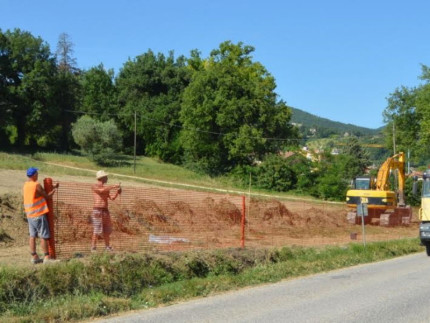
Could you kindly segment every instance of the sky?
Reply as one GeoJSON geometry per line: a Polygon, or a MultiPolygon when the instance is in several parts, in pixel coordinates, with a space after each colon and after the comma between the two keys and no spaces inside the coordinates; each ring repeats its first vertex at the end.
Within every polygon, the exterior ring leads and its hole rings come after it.
{"type": "Polygon", "coordinates": [[[430,20],[428,16],[430,1],[422,0],[401,1],[397,0],[300,0],[178,0],[151,1],[139,0],[72,0],[0,0],[0,29],[4,31],[18,28],[46,41],[54,54],[60,33],[67,33],[74,46],[74,53],[79,69],[89,69],[102,63],[105,67],[118,73],[125,63],[150,50],[156,53],[190,56],[191,50],[198,49],[204,59],[224,41],[240,42],[254,47],[253,60],[263,64],[276,81],[278,98],[291,106],[324,118],[369,128],[377,128],[385,125],[382,114],[387,105],[387,99],[399,86],[414,87],[420,85],[421,65],[430,65],[430,20]]]}

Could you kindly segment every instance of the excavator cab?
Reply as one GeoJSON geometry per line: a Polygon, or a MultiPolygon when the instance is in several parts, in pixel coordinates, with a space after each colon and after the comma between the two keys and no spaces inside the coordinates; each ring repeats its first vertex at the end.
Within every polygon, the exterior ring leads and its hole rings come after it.
{"type": "Polygon", "coordinates": [[[360,176],[362,177],[358,177],[353,180],[353,188],[357,190],[368,190],[372,189],[372,186],[373,178],[369,176],[360,176]]]}

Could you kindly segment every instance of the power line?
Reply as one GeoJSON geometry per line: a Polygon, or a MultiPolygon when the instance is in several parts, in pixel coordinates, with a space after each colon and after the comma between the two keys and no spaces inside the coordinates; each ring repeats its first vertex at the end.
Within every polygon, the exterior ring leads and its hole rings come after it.
{"type": "MultiPolygon", "coordinates": [[[[227,135],[227,133],[217,132],[195,128],[185,127],[181,125],[172,124],[152,118],[145,116],[141,114],[138,114],[139,117],[143,119],[155,122],[159,124],[166,125],[166,126],[180,128],[186,130],[203,133],[216,135],[223,136],[227,135]]],[[[253,139],[260,139],[276,141],[302,141],[307,139],[305,138],[291,138],[285,139],[286,138],[263,137],[258,137],[252,136],[246,138],[253,139]]],[[[92,115],[101,115],[101,113],[90,112],[78,111],[68,110],[64,110],[72,113],[92,115]]],[[[132,117],[135,114],[115,114],[109,113],[103,115],[111,116],[116,116],[114,117],[122,116],[120,117],[128,116],[132,117]]]]}
{"type": "MultiPolygon", "coordinates": [[[[208,130],[203,130],[199,128],[195,128],[185,127],[182,125],[172,124],[156,119],[145,116],[142,113],[134,112],[132,113],[107,113],[102,115],[116,117],[123,117],[127,116],[132,117],[138,116],[143,119],[155,122],[156,123],[170,127],[174,127],[195,132],[224,136],[228,133],[210,131],[208,130]]],[[[249,139],[261,139],[271,141],[294,141],[299,142],[313,140],[334,140],[331,138],[323,138],[325,137],[317,138],[287,138],[265,137],[260,137],[250,136],[249,139]]],[[[92,115],[98,116],[103,114],[101,113],[70,110],[66,110],[64,111],[73,113],[77,114],[92,115]]],[[[336,141],[340,141],[348,138],[337,138],[336,141]]]]}

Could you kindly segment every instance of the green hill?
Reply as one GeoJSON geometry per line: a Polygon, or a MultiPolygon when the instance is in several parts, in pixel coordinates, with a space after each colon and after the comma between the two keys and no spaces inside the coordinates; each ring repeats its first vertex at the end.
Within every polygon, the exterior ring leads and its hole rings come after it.
{"type": "Polygon", "coordinates": [[[306,137],[326,138],[333,135],[343,135],[347,133],[359,137],[370,137],[378,135],[382,131],[383,127],[376,129],[372,129],[358,126],[351,124],[347,124],[330,120],[325,118],[322,118],[299,109],[291,107],[293,113],[291,122],[295,124],[299,127],[301,133],[306,137]]]}

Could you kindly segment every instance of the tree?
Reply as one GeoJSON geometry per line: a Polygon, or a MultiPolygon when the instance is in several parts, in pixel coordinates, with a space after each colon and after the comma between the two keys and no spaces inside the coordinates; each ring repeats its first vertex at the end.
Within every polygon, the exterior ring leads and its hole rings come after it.
{"type": "Polygon", "coordinates": [[[7,137],[7,127],[8,127],[14,124],[11,113],[11,108],[13,104],[9,93],[9,89],[8,85],[13,74],[12,68],[12,64],[10,60],[10,42],[4,33],[2,33],[0,28],[0,147],[9,145],[9,141],[7,137]]]}
{"type": "Polygon", "coordinates": [[[88,114],[93,115],[93,117],[99,120],[105,121],[115,117],[111,115],[117,113],[116,104],[116,88],[113,81],[114,73],[112,69],[106,71],[102,63],[96,67],[94,67],[83,73],[81,79],[82,97],[82,101],[80,110],[88,114]]]}
{"type": "Polygon", "coordinates": [[[28,32],[15,29],[4,33],[0,32],[0,53],[1,57],[0,64],[1,68],[0,91],[1,96],[0,100],[3,129],[5,125],[16,129],[18,146],[35,145],[41,136],[44,136],[55,113],[55,106],[53,102],[52,91],[56,71],[55,66],[55,61],[50,52],[49,46],[39,37],[34,37],[28,32]]]}
{"type": "Polygon", "coordinates": [[[312,172],[312,166],[310,161],[308,160],[298,152],[287,158],[286,158],[278,154],[268,154],[265,159],[258,168],[257,179],[257,185],[262,188],[278,191],[283,191],[296,190],[301,193],[309,191],[314,184],[315,180],[314,175],[312,172]]]}
{"type": "Polygon", "coordinates": [[[83,116],[73,124],[72,131],[73,138],[76,144],[80,146],[83,153],[90,155],[91,158],[100,164],[105,164],[112,163],[116,153],[120,151],[122,144],[122,140],[121,135],[113,120],[102,122],[95,120],[88,116],[83,116]]]}
{"type": "Polygon", "coordinates": [[[404,151],[411,150],[413,158],[416,159],[421,150],[419,148],[420,128],[420,120],[422,117],[420,112],[417,108],[417,95],[423,90],[418,88],[412,88],[410,89],[403,86],[391,93],[388,99],[388,105],[383,113],[384,120],[387,124],[384,130],[386,146],[390,148],[393,152],[393,129],[394,131],[396,146],[396,151],[404,151]]]}
{"type": "Polygon", "coordinates": [[[182,56],[175,60],[173,52],[166,56],[160,53],[156,55],[151,50],[125,63],[116,80],[120,115],[120,122],[129,146],[133,146],[134,122],[134,114],[137,114],[138,153],[143,153],[160,158],[165,161],[180,163],[182,156],[182,149],[179,139],[179,133],[181,126],[179,119],[179,113],[181,105],[181,95],[189,82],[191,71],[186,65],[186,60],[182,56]]]}
{"type": "Polygon", "coordinates": [[[318,176],[316,180],[317,187],[313,192],[317,197],[329,200],[344,200],[349,183],[348,178],[350,170],[349,166],[353,157],[346,155],[331,155],[329,151],[325,151],[320,162],[318,164],[318,176]]]}
{"type": "Polygon", "coordinates": [[[369,155],[367,151],[363,149],[361,145],[356,137],[349,137],[347,141],[344,149],[343,154],[350,157],[346,162],[345,173],[346,177],[351,179],[363,174],[364,174],[367,168],[370,164],[369,155]]]}
{"type": "Polygon", "coordinates": [[[53,93],[56,109],[56,119],[55,123],[58,127],[59,131],[57,135],[58,147],[66,151],[73,147],[73,139],[71,135],[71,129],[73,122],[75,122],[77,118],[76,111],[79,107],[81,95],[81,88],[79,80],[79,75],[73,73],[66,70],[60,70],[57,74],[55,80],[54,95],[53,93]]]}
{"type": "Polygon", "coordinates": [[[72,57],[73,51],[73,44],[70,39],[69,35],[64,33],[59,36],[59,40],[57,44],[57,73],[55,81],[54,97],[56,109],[57,128],[59,132],[57,135],[59,148],[66,150],[70,149],[73,144],[73,140],[71,134],[71,124],[76,121],[77,117],[74,111],[80,106],[81,95],[81,85],[80,83],[81,71],[75,67],[76,59],[72,57]]]}
{"type": "Polygon", "coordinates": [[[72,72],[76,71],[76,58],[73,57],[74,50],[73,47],[74,45],[72,41],[70,36],[66,33],[60,33],[57,44],[57,48],[56,52],[58,65],[59,70],[64,71],[72,72]]]}
{"type": "Polygon", "coordinates": [[[428,160],[430,157],[430,153],[428,147],[430,144],[430,75],[430,68],[422,64],[422,74],[420,77],[425,83],[419,87],[416,91],[416,95],[415,106],[416,106],[415,113],[416,118],[412,120],[410,125],[405,124],[405,127],[409,126],[413,126],[414,130],[418,128],[418,137],[416,143],[413,147],[414,147],[414,155],[418,155],[421,160],[428,160]]]}
{"type": "Polygon", "coordinates": [[[258,160],[262,160],[265,154],[278,152],[288,143],[287,139],[293,139],[297,137],[297,133],[289,123],[291,116],[291,111],[283,101],[276,101],[275,84],[274,79],[260,63],[253,62],[251,55],[255,48],[249,46],[244,46],[241,42],[236,45],[228,41],[221,44],[218,49],[212,51],[209,58],[201,64],[195,52],[189,64],[196,67],[191,82],[184,92],[180,118],[183,124],[181,138],[185,153],[186,164],[210,174],[217,174],[226,172],[239,165],[250,165],[258,160]],[[285,140],[272,140],[268,138],[281,138],[285,140]]]}
{"type": "Polygon", "coordinates": [[[257,185],[262,188],[278,191],[287,191],[291,190],[295,188],[297,183],[297,174],[289,166],[287,159],[276,154],[269,154],[259,168],[257,181],[257,185]]]}

